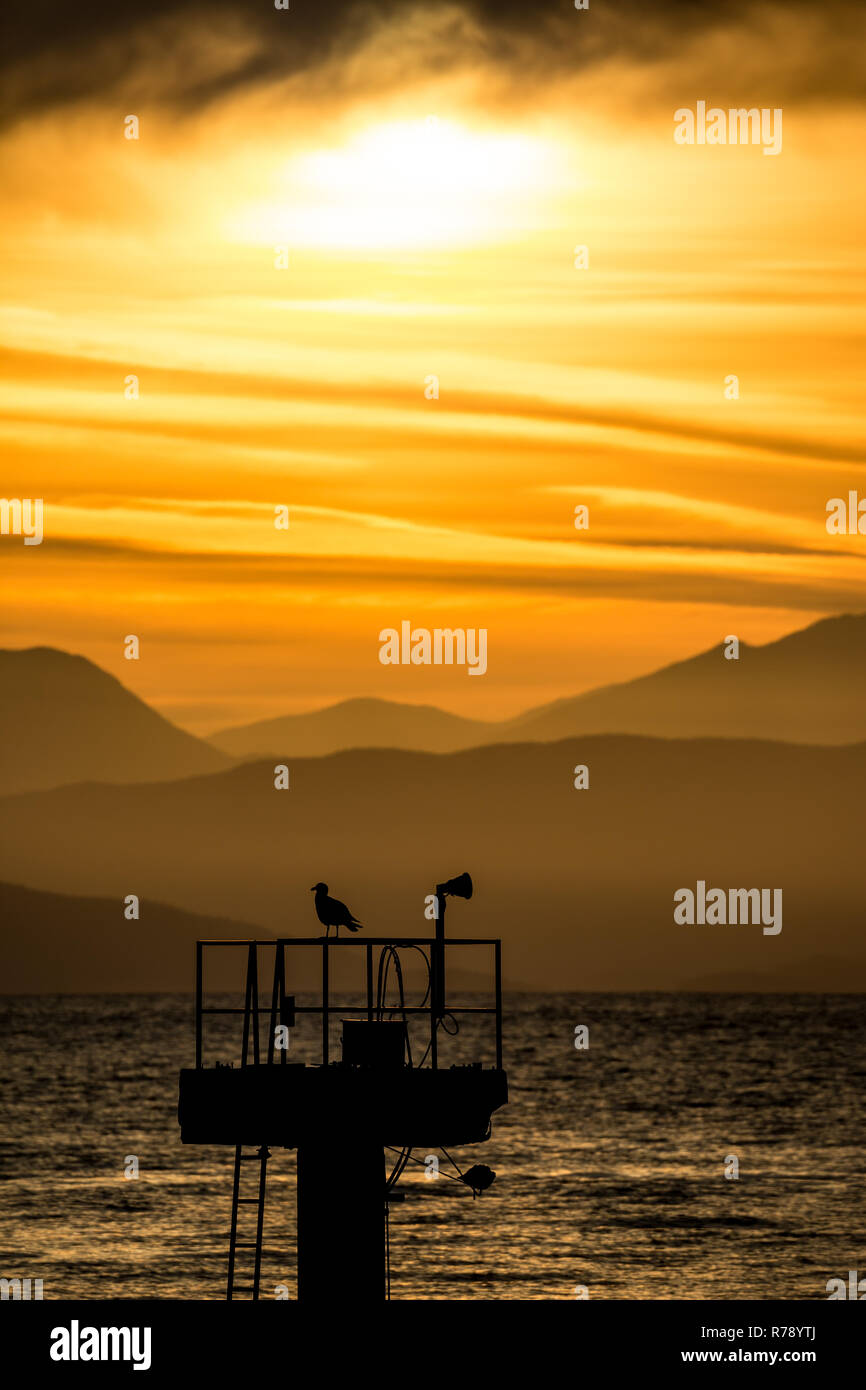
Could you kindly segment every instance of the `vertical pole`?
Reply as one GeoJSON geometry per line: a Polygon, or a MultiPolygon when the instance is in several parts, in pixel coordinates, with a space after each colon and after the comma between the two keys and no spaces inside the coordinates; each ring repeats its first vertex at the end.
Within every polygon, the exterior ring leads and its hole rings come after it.
{"type": "Polygon", "coordinates": [[[239,1195],[242,1146],[237,1144],[235,1151],[233,1182],[232,1207],[226,1297],[229,1302],[233,1299],[234,1270],[235,1269],[239,1195]]]}
{"type": "Polygon", "coordinates": [[[329,1059],[329,970],[328,947],[327,942],[323,942],[322,947],[322,1064],[327,1067],[329,1059]]]}
{"type": "Polygon", "coordinates": [[[203,945],[201,941],[196,941],[196,980],[195,1025],[196,1069],[200,1069],[202,1065],[202,1020],[203,988],[203,945]]]}
{"type": "MultiPolygon", "coordinates": [[[[286,1009],[285,968],[285,942],[280,941],[278,949],[279,955],[279,1015],[281,1024],[289,1025],[286,1009]]],[[[282,1066],[287,1063],[288,1047],[282,1049],[280,1061],[282,1066]]],[[[293,996],[292,1017],[291,1027],[295,1025],[294,1008],[294,998],[293,996]]]]}
{"type": "Polygon", "coordinates": [[[502,1071],[502,1003],[501,980],[501,939],[496,939],[494,944],[495,962],[495,994],[496,1016],[496,1069],[502,1071]]]}
{"type": "Polygon", "coordinates": [[[251,945],[248,949],[243,1025],[241,1067],[247,1067],[250,1027],[252,974],[255,948],[251,945]]]}
{"type": "Polygon", "coordinates": [[[281,955],[282,943],[278,941],[275,945],[274,970],[272,988],[272,994],[269,1024],[269,1033],[267,1053],[267,1065],[273,1065],[275,1046],[275,1034],[278,1017],[282,1023],[280,1008],[281,1002],[279,990],[279,966],[281,955]]]}
{"type": "Polygon", "coordinates": [[[371,944],[367,943],[366,948],[366,971],[367,993],[367,1012],[368,1022],[373,1022],[373,949],[371,944]]]}
{"type": "Polygon", "coordinates": [[[431,1038],[430,1043],[431,1065],[434,1070],[438,1068],[438,1048],[437,1035],[439,1023],[445,1012],[445,913],[446,901],[444,893],[437,887],[436,897],[437,907],[435,926],[435,937],[431,950],[431,1038]]]}
{"type": "Polygon", "coordinates": [[[252,975],[252,982],[251,986],[252,994],[253,1044],[253,1056],[254,1064],[258,1065],[260,1061],[259,995],[258,983],[257,947],[254,943],[250,948],[250,963],[252,975]]]}
{"type": "Polygon", "coordinates": [[[252,1296],[255,1302],[259,1299],[261,1272],[264,1212],[266,1188],[266,1174],[267,1160],[270,1156],[267,1146],[263,1145],[259,1151],[260,1167],[259,1173],[258,1200],[252,1296]]]}
{"type": "Polygon", "coordinates": [[[435,939],[432,951],[432,979],[431,998],[437,1018],[441,1018],[445,1011],[445,921],[446,899],[444,894],[437,889],[436,897],[437,909],[435,925],[435,939]]]}

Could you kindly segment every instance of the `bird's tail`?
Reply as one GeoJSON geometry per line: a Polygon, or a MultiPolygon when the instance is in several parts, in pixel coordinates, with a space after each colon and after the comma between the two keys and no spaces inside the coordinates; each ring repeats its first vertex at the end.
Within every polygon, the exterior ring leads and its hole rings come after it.
{"type": "Polygon", "coordinates": [[[353,917],[352,917],[351,921],[346,924],[349,930],[356,931],[363,927],[363,924],[353,917]]]}

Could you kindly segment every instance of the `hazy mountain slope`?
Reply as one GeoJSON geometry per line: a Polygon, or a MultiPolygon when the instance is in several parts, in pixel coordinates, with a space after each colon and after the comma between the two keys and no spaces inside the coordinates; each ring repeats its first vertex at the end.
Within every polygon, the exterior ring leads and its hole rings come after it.
{"type": "MultiPolygon", "coordinates": [[[[517,986],[555,988],[667,988],[714,972],[768,972],[778,979],[816,953],[863,960],[862,809],[866,746],[838,749],[739,741],[669,741],[622,737],[592,737],[555,744],[499,746],[450,755],[362,751],[291,763],[291,790],[275,791],[271,763],[248,764],[215,776],[162,785],[72,787],[0,801],[0,876],[55,890],[115,897],[131,891],[201,912],[251,921],[288,935],[318,933],[309,887],[322,878],[363,922],[368,933],[430,933],[423,902],[438,880],[468,869],[477,881],[476,897],[449,907],[450,934],[504,936],[506,974],[517,986]],[[784,920],[780,936],[764,936],[759,926],[683,927],[673,923],[673,892],[700,879],[714,886],[783,888],[784,920]],[[590,790],[574,791],[572,769],[579,762],[590,766],[590,790]]],[[[466,969],[481,969],[483,952],[467,952],[466,969]]]]}
{"type": "Polygon", "coordinates": [[[866,739],[866,614],[828,618],[772,643],[757,647],[740,644],[739,660],[725,660],[723,643],[709,651],[630,682],[603,688],[530,711],[502,728],[507,737],[552,740],[578,733],[622,732],[667,737],[699,737],[770,738],[794,742],[840,744],[866,739]]]}
{"type": "Polygon", "coordinates": [[[290,756],[318,756],[349,748],[384,747],[433,752],[445,752],[495,741],[497,725],[478,720],[465,719],[428,705],[408,705],[384,700],[359,698],[348,700],[315,712],[278,718],[224,730],[211,736],[209,741],[219,750],[236,757],[264,756],[272,753],[290,756]]]}
{"type": "Polygon", "coordinates": [[[587,733],[623,733],[667,737],[722,737],[778,739],[797,743],[840,744],[866,740],[866,614],[824,619],[781,640],[757,647],[741,643],[739,661],[724,659],[724,644],[639,678],[545,704],[507,721],[468,720],[425,705],[415,706],[374,699],[349,700],[324,709],[223,730],[210,739],[215,747],[234,756],[318,756],[354,748],[388,747],[447,753],[501,742],[550,741],[587,733]]]}
{"type": "Polygon", "coordinates": [[[866,957],[854,959],[837,956],[818,955],[795,962],[780,975],[767,972],[719,972],[686,981],[684,987],[688,990],[699,992],[775,993],[779,992],[866,993],[866,957]]]}
{"type": "Polygon", "coordinates": [[[49,648],[0,651],[0,727],[3,733],[0,755],[0,792],[5,793],[49,787],[85,780],[116,782],[154,781],[216,771],[229,765],[231,760],[210,745],[175,727],[112,677],[85,658],[49,648]]]}
{"type": "MultiPolygon", "coordinates": [[[[195,985],[195,940],[268,938],[272,933],[247,923],[186,912],[146,897],[141,899],[139,921],[126,921],[122,897],[92,898],[42,892],[0,882],[0,995],[23,993],[193,993],[195,985]]],[[[206,949],[204,957],[205,991],[209,995],[221,990],[242,994],[248,953],[242,946],[206,949]]],[[[321,980],[321,951],[316,947],[291,954],[290,989],[318,991],[321,980]]],[[[330,958],[330,985],[333,993],[357,984],[349,957],[343,952],[330,958]]],[[[489,989],[489,977],[481,971],[455,969],[451,970],[451,985],[468,991],[489,989]]],[[[260,1003],[269,1008],[274,953],[264,947],[259,950],[260,1003]]],[[[407,990],[415,988],[422,998],[427,977],[421,957],[410,956],[405,965],[407,990]]],[[[365,969],[360,953],[353,962],[365,969]]],[[[519,988],[506,979],[505,988],[519,988]]],[[[322,932],[317,923],[311,934],[322,932]]]]}
{"type": "MultiPolygon", "coordinates": [[[[0,993],[193,992],[195,975],[195,941],[199,938],[255,937],[257,931],[244,923],[189,913],[149,899],[141,901],[139,921],[127,921],[124,915],[124,894],[109,898],[75,897],[31,890],[8,883],[0,883],[0,993]]],[[[242,975],[242,950],[230,951],[214,953],[208,973],[208,988],[235,987],[242,975]]]]}

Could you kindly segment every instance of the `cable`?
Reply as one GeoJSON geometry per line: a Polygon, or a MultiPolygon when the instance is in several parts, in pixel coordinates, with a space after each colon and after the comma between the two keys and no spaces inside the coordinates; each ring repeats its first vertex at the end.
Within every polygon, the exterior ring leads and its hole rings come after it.
{"type": "Polygon", "coordinates": [[[421,946],[410,945],[402,949],[411,949],[417,951],[421,954],[427,968],[427,987],[423,998],[420,1007],[424,1007],[430,995],[432,982],[431,967],[430,961],[426,953],[421,946]]]}
{"type": "MultiPolygon", "coordinates": [[[[386,1192],[390,1192],[399,1180],[411,1156],[412,1148],[407,1148],[399,1151],[399,1155],[392,1172],[390,1176],[386,1181],[386,1192]]],[[[398,1152],[392,1148],[391,1152],[398,1152]]]]}
{"type": "MultiPolygon", "coordinates": [[[[376,1020],[382,1022],[386,1013],[391,1017],[396,1012],[401,1013],[406,1033],[407,1054],[410,1067],[414,1067],[406,1009],[402,964],[398,950],[395,946],[385,946],[380,953],[377,976],[376,1020]],[[386,1003],[389,973],[393,961],[399,993],[399,1002],[391,1007],[386,1003]]],[[[432,986],[432,962],[423,948],[409,944],[400,949],[415,950],[421,954],[427,968],[427,985],[420,1007],[424,1007],[430,998],[432,986]]],[[[441,1027],[448,1036],[456,1036],[460,1030],[459,1022],[453,1013],[446,1011],[435,1022],[435,1028],[441,1027]],[[446,1026],[445,1019],[450,1021],[453,1027],[446,1026]]],[[[417,1064],[418,1068],[423,1067],[433,1046],[431,1039],[417,1064]]]]}
{"type": "MultiPolygon", "coordinates": [[[[390,1206],[388,1198],[390,1193],[398,1181],[411,1157],[411,1148],[400,1150],[397,1160],[390,1176],[386,1181],[385,1196],[385,1260],[386,1282],[386,1298],[389,1302],[391,1297],[390,1234],[390,1206]]],[[[398,1152],[392,1148],[391,1152],[398,1152]]]]}
{"type": "MultiPolygon", "coordinates": [[[[455,1025],[453,1031],[443,1027],[443,1031],[449,1036],[456,1036],[459,1031],[459,1022],[452,1013],[446,1011],[436,1022],[436,1027],[442,1026],[444,1018],[450,1018],[455,1025]]],[[[418,1064],[419,1068],[423,1066],[432,1048],[432,1040],[428,1044],[418,1064]]]]}
{"type": "MultiPolygon", "coordinates": [[[[405,1031],[408,1061],[410,1067],[414,1067],[406,1009],[402,964],[398,950],[393,946],[386,946],[381,950],[377,974],[377,992],[376,1015],[377,1021],[382,1022],[386,1012],[391,1016],[396,1012],[401,1012],[405,1031]],[[399,992],[399,1003],[392,1007],[387,1005],[386,1001],[389,971],[393,961],[399,992]]],[[[410,945],[402,949],[410,949],[419,951],[427,967],[427,987],[420,1007],[424,1007],[430,996],[432,981],[430,961],[421,947],[410,945]]],[[[426,1051],[419,1066],[426,1060],[426,1051]]]]}
{"type": "Polygon", "coordinates": [[[402,972],[402,965],[396,947],[386,946],[381,951],[377,976],[377,1003],[376,1007],[377,1021],[381,1022],[386,1011],[392,1014],[399,1009],[402,1013],[408,1059],[410,1067],[413,1065],[408,1027],[405,1010],[405,996],[402,972]],[[388,1009],[386,1002],[388,976],[392,960],[394,964],[399,993],[399,1004],[392,1009],[388,1009]]]}
{"type": "MultiPolygon", "coordinates": [[[[457,1182],[465,1188],[465,1183],[463,1182],[462,1175],[460,1177],[454,1178],[451,1174],[440,1171],[439,1176],[443,1178],[457,1182]]],[[[426,1169],[426,1164],[423,1160],[409,1157],[407,1160],[415,1163],[420,1166],[425,1166],[426,1169]]],[[[391,1149],[392,1152],[398,1152],[391,1146],[385,1146],[391,1149]]],[[[446,1157],[449,1157],[449,1161],[453,1163],[455,1162],[446,1154],[446,1157]]],[[[456,1171],[460,1172],[459,1167],[456,1171]]],[[[441,1152],[445,1153],[442,1149],[441,1152]]],[[[456,1168],[456,1163],[454,1165],[456,1168]]]]}
{"type": "Polygon", "coordinates": [[[440,1146],[440,1150],[452,1165],[460,1176],[462,1181],[464,1175],[457,1164],[443,1147],[440,1146]]]}

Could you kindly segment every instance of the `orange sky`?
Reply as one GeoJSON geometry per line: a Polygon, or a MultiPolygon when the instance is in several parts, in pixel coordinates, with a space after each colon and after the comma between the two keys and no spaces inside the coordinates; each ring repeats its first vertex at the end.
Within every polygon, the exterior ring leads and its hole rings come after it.
{"type": "MultiPolygon", "coordinates": [[[[864,538],[826,535],[825,502],[865,483],[862,468],[863,110],[842,102],[784,96],[784,151],[774,159],[751,147],[679,147],[672,141],[673,109],[706,98],[721,106],[781,104],[755,59],[749,91],[718,38],[655,68],[625,59],[508,88],[492,61],[459,47],[429,71],[405,31],[392,26],[330,71],[260,82],[178,116],[145,79],[162,60],[146,50],[131,90],[29,113],[0,136],[0,167],[9,209],[0,236],[0,419],[4,496],[45,498],[45,544],[35,548],[3,536],[4,645],[52,644],[87,655],[196,732],[368,693],[490,717],[643,671],[736,634],[762,642],[829,612],[866,609],[864,538]],[[476,681],[457,668],[385,668],[378,663],[378,632],[408,619],[418,626],[487,627],[488,675],[476,681]],[[125,634],[140,636],[141,661],[121,659],[125,634]],[[123,139],[126,113],[139,114],[140,139],[123,139]],[[590,530],[574,531],[576,504],[590,506],[590,530]],[[290,530],[274,530],[274,506],[290,507],[290,530]],[[724,399],[725,376],[738,374],[741,399],[724,399]],[[589,246],[589,270],[574,269],[575,245],[589,246]],[[123,398],[128,375],[139,376],[140,399],[123,398]],[[288,269],[275,269],[275,246],[288,246],[288,269]],[[439,377],[439,400],[424,399],[429,376],[439,377]],[[364,83],[337,81],[356,63],[364,83]]],[[[781,73],[796,70],[814,19],[762,36],[781,73]]],[[[219,66],[245,39],[228,29],[199,60],[219,66]]]]}

